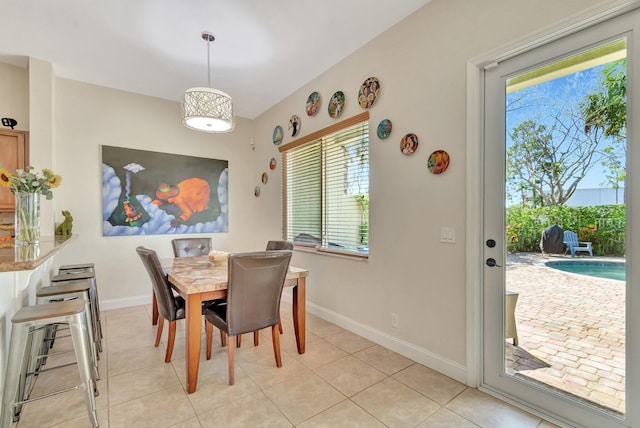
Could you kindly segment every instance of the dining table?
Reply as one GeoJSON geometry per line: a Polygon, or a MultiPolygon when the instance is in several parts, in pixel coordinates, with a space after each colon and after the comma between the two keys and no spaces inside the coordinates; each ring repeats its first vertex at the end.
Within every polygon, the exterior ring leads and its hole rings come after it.
{"type": "MultiPolygon", "coordinates": [[[[202,324],[202,302],[226,297],[228,285],[228,262],[213,262],[206,256],[180,257],[162,260],[165,269],[172,287],[185,301],[186,355],[186,388],[188,393],[196,392],[201,348],[202,324]]],[[[305,350],[306,303],[306,279],[309,275],[309,270],[290,266],[283,286],[293,288],[292,314],[298,353],[303,354],[305,350]]],[[[157,315],[154,310],[153,319],[157,320],[157,315]]]]}

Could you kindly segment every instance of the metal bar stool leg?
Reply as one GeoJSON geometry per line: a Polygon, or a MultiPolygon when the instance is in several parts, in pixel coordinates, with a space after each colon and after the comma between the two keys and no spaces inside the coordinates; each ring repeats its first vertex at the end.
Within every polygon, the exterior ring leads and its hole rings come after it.
{"type": "Polygon", "coordinates": [[[60,393],[79,388],[84,390],[85,399],[88,415],[93,427],[98,427],[98,423],[95,400],[97,393],[97,387],[92,372],[91,349],[93,345],[89,340],[90,327],[88,325],[86,303],[79,300],[51,303],[21,308],[11,319],[12,327],[3,397],[0,418],[0,428],[8,428],[19,419],[22,407],[26,403],[60,393]],[[28,376],[26,360],[30,344],[39,350],[40,344],[36,343],[34,333],[42,330],[53,323],[64,323],[69,325],[81,381],[81,384],[75,387],[37,397],[24,398],[21,393],[20,386],[23,382],[20,378],[28,376]]]}

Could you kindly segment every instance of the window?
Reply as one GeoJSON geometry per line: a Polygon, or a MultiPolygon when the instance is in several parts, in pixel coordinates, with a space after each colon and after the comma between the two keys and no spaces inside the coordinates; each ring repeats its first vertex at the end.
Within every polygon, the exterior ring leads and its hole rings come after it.
{"type": "Polygon", "coordinates": [[[297,245],[312,247],[318,250],[367,257],[369,250],[369,139],[368,123],[369,114],[366,112],[278,148],[282,152],[283,194],[283,228],[286,239],[292,241],[297,245]]]}

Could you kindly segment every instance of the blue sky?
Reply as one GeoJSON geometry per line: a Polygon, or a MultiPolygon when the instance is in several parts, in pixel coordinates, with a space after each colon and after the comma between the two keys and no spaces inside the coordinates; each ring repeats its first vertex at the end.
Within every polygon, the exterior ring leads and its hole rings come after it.
{"type": "MultiPolygon", "coordinates": [[[[550,127],[553,121],[553,112],[562,109],[566,110],[573,106],[577,106],[586,94],[596,89],[604,66],[600,65],[518,90],[507,94],[506,138],[507,148],[512,144],[511,137],[512,130],[525,120],[531,119],[550,127]]],[[[592,168],[587,176],[578,184],[579,189],[608,187],[601,184],[605,181],[603,169],[599,164],[592,168]]]]}

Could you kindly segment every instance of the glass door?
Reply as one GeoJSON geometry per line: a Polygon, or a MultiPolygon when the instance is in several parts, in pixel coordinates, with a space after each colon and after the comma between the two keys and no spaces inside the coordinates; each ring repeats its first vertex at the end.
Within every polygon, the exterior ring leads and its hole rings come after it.
{"type": "Polygon", "coordinates": [[[638,13],[632,12],[510,59],[485,70],[484,205],[483,340],[483,387],[556,417],[562,423],[604,427],[630,426],[628,340],[639,335],[626,314],[636,303],[627,298],[633,285],[627,259],[632,257],[627,242],[632,225],[629,160],[633,151],[627,105],[633,98],[629,70],[632,63],[632,36],[638,13]]]}

